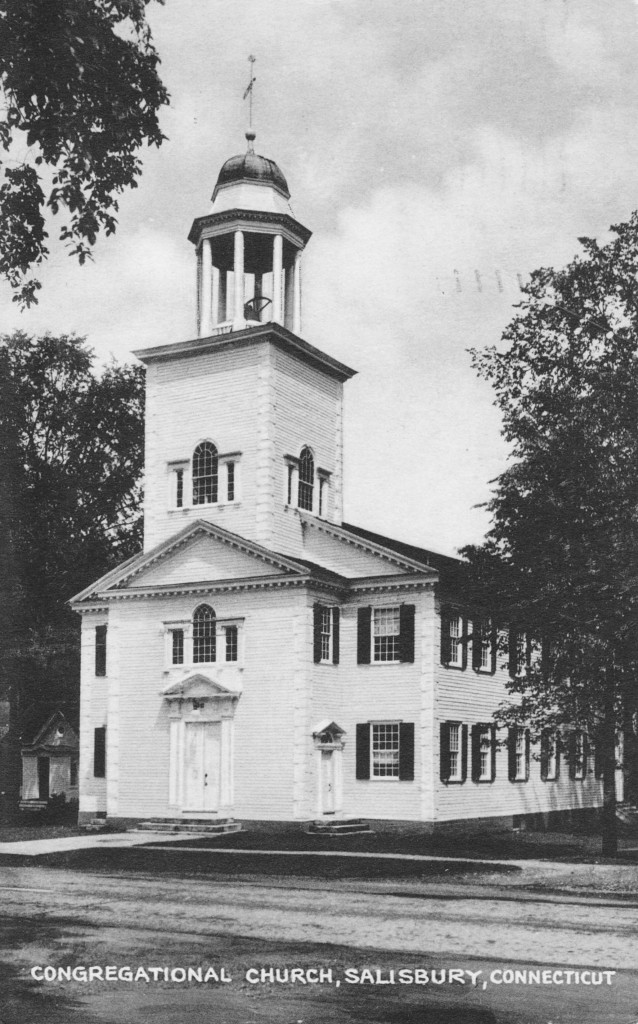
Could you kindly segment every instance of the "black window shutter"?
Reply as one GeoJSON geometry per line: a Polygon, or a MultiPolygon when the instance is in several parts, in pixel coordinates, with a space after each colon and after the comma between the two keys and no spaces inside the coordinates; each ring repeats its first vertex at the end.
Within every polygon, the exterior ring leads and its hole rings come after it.
{"type": "Polygon", "coordinates": [[[560,774],[561,761],[562,741],[561,735],[557,730],[553,734],[556,752],[555,757],[556,766],[555,775],[556,779],[558,779],[560,774]]]}
{"type": "Polygon", "coordinates": [[[400,723],[399,730],[399,779],[403,781],[412,781],[414,777],[414,723],[400,723]]]}
{"type": "Polygon", "coordinates": [[[315,603],[313,607],[313,651],[314,663],[319,663],[321,660],[321,636],[322,614],[322,607],[319,603],[315,603]]]}
{"type": "Polygon", "coordinates": [[[95,675],[99,677],[106,677],[106,667],[107,625],[99,625],[95,627],[95,675]]]}
{"type": "Polygon", "coordinates": [[[496,777],[496,726],[492,724],[489,728],[490,730],[491,767],[491,781],[494,781],[496,777]]]}
{"type": "Polygon", "coordinates": [[[480,779],[480,748],[481,726],[475,723],[471,730],[471,776],[473,781],[477,783],[480,779]]]}
{"type": "Polygon", "coordinates": [[[400,661],[404,663],[414,663],[415,641],[415,606],[411,604],[402,604],[400,607],[400,640],[399,645],[400,661]]]}
{"type": "Polygon", "coordinates": [[[467,778],[468,758],[467,754],[468,742],[468,728],[465,724],[461,726],[460,734],[461,750],[461,781],[465,782],[467,778]]]}
{"type": "Polygon", "coordinates": [[[369,723],[358,723],[356,726],[356,778],[362,780],[370,778],[370,727],[369,723]]]}
{"type": "Polygon", "coordinates": [[[475,671],[480,671],[482,662],[482,650],[483,628],[482,620],[476,617],[473,619],[472,642],[472,666],[475,671]]]}
{"type": "Polygon", "coordinates": [[[518,633],[514,628],[510,628],[508,636],[508,651],[509,673],[510,677],[514,679],[518,674],[518,633]]]}
{"type": "Polygon", "coordinates": [[[340,642],[340,609],[337,607],[333,607],[332,612],[333,636],[332,659],[334,664],[339,664],[339,656],[340,650],[339,646],[340,642]]]}
{"type": "Polygon", "coordinates": [[[94,777],[99,778],[105,778],[106,772],[106,731],[105,727],[101,727],[94,730],[94,777]]]}
{"type": "Polygon", "coordinates": [[[450,723],[444,722],[440,724],[440,777],[442,781],[447,782],[450,777],[450,723]]]}
{"type": "Polygon", "coordinates": [[[467,667],[468,643],[468,622],[467,618],[464,614],[461,619],[462,641],[462,668],[464,671],[467,667]]]}
{"type": "Polygon", "coordinates": [[[525,729],[524,745],[525,761],[525,782],[529,781],[530,775],[530,766],[531,744],[530,729],[525,729]]]}
{"type": "Polygon", "coordinates": [[[550,730],[544,729],[541,734],[540,763],[540,776],[542,781],[547,781],[549,766],[549,758],[551,739],[551,734],[550,730]]]}
{"type": "Polygon", "coordinates": [[[450,609],[444,606],[441,610],[441,663],[447,666],[450,662],[451,658],[450,625],[450,609]]]}
{"type": "Polygon", "coordinates": [[[510,782],[516,781],[516,744],[518,729],[514,727],[510,727],[508,730],[508,777],[510,782]]]}
{"type": "Polygon", "coordinates": [[[583,759],[582,770],[583,779],[586,777],[590,766],[590,757],[591,753],[589,737],[587,733],[583,733],[582,742],[583,759]]]}
{"type": "Polygon", "coordinates": [[[358,608],[357,654],[357,664],[369,664],[371,660],[371,622],[372,610],[370,606],[358,608]]]}

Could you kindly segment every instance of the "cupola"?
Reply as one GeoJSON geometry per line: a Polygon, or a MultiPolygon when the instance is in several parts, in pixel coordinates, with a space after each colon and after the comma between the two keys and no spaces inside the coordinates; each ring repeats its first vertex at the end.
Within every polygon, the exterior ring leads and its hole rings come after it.
{"type": "Polygon", "coordinates": [[[294,218],[290,204],[290,195],[285,177],[275,162],[254,152],[255,133],[250,129],[246,134],[248,146],[244,154],[231,157],[222,165],[213,193],[210,213],[194,221],[189,236],[196,248],[198,293],[197,306],[198,336],[203,337],[245,329],[261,323],[277,322],[299,336],[301,329],[301,255],[311,233],[294,218]]]}

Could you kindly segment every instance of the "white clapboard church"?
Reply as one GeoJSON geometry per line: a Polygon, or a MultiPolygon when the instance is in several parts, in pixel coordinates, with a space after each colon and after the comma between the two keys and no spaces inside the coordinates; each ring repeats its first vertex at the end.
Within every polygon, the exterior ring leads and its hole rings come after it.
{"type": "Polygon", "coordinates": [[[380,536],[343,521],[343,389],[355,371],[302,339],[300,266],[311,233],[293,216],[287,182],[276,163],[255,153],[250,131],[247,152],[226,161],[219,174],[209,213],[194,220],[190,233],[198,264],[197,337],[135,352],[147,369],[143,551],[72,600],[83,621],[79,784],[81,821],[100,816],[122,826],[149,819],[329,823],[350,820],[421,823],[423,829],[470,820],[506,824],[521,818],[593,807],[600,802],[601,787],[584,734],[571,736],[576,755],[567,762],[551,733],[536,747],[525,728],[496,731],[491,716],[503,696],[507,672],[497,654],[493,629],[466,608],[457,560],[380,536]]]}

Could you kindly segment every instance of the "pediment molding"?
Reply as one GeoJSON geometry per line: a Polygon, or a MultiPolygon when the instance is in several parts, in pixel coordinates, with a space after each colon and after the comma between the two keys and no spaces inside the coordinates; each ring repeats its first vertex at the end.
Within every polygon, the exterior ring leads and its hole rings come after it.
{"type": "Polygon", "coordinates": [[[161,695],[169,702],[176,701],[197,699],[206,701],[239,700],[240,693],[225,687],[207,674],[197,672],[171,683],[161,691],[161,695]]]}

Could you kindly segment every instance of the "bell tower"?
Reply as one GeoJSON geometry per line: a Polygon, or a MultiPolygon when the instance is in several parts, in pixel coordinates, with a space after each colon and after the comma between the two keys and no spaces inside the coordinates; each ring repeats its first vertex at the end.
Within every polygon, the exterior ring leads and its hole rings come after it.
{"type": "Polygon", "coordinates": [[[293,217],[287,180],[275,162],[254,152],[254,131],[246,132],[247,151],[224,162],[215,184],[210,212],[194,220],[189,236],[197,255],[197,336],[191,340],[158,345],[135,353],[147,366],[144,513],[145,551],[171,536],[195,519],[204,519],[278,552],[301,555],[304,548],[304,517],[309,515],[341,523],[343,487],[343,385],[355,372],[301,338],[301,260],[311,232],[293,217]]]}
{"type": "Polygon", "coordinates": [[[254,152],[255,133],[252,129],[245,133],[248,145],[246,153],[229,158],[221,168],[213,193],[210,214],[194,220],[189,236],[197,252],[197,333],[200,338],[244,329],[260,323],[279,323],[298,336],[301,331],[301,256],[311,233],[294,218],[290,205],[290,194],[285,177],[275,162],[254,152]]]}

